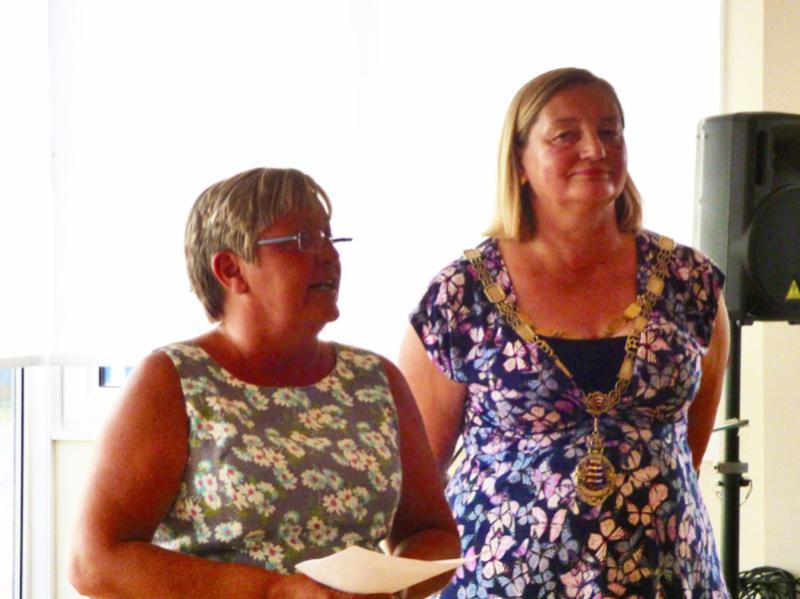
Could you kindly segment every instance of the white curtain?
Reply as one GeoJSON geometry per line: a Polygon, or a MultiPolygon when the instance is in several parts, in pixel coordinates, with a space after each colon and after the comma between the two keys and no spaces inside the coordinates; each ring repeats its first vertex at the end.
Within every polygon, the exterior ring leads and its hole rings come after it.
{"type": "MultiPolygon", "coordinates": [[[[25,122],[36,143],[52,152],[52,187],[40,151],[29,157],[31,176],[5,172],[26,193],[3,193],[3,235],[11,229],[13,244],[4,239],[2,249],[12,274],[4,279],[2,355],[41,352],[54,356],[118,356],[129,363],[158,345],[199,333],[208,326],[184,274],[182,240],[185,217],[197,194],[211,182],[256,165],[297,167],[312,174],[333,198],[335,233],[356,238],[342,253],[344,273],[340,302],[342,317],[325,331],[327,337],[366,346],[394,358],[407,315],[438,268],[478,241],[492,211],[498,135],[506,107],[520,85],[543,70],[568,65],[587,67],[615,84],[626,111],[630,169],[645,198],[645,225],[688,243],[691,239],[696,123],[718,110],[720,14],[718,2],[560,1],[346,0],[50,0],[50,8],[52,128],[40,92],[30,106],[20,97],[21,118],[3,113],[3,121],[25,122]]],[[[33,72],[42,73],[41,36],[24,42],[33,72]]],[[[16,149],[3,138],[3,155],[16,149]]]]}
{"type": "Polygon", "coordinates": [[[53,319],[53,236],[51,182],[50,110],[48,0],[7,0],[0,3],[0,361],[7,366],[49,353],[53,319]]]}

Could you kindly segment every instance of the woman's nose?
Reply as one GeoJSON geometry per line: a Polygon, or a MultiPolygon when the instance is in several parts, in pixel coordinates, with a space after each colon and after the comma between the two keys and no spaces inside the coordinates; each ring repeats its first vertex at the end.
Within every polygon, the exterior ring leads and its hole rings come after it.
{"type": "Polygon", "coordinates": [[[324,263],[331,262],[339,260],[339,253],[334,244],[329,238],[326,238],[321,241],[321,246],[317,254],[319,260],[324,263]]]}
{"type": "Polygon", "coordinates": [[[602,140],[596,132],[588,132],[582,137],[580,152],[581,158],[586,159],[595,160],[603,158],[606,156],[606,151],[602,140]]]}

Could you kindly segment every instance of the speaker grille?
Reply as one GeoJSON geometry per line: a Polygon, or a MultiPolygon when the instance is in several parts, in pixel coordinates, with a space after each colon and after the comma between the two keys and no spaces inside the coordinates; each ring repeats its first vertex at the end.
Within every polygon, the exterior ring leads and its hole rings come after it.
{"type": "MultiPolygon", "coordinates": [[[[800,240],[800,232],[797,227],[800,222],[800,186],[777,191],[761,203],[754,217],[749,238],[749,246],[747,271],[754,284],[754,300],[763,302],[768,312],[775,312],[787,316],[800,315],[800,240]]],[[[759,307],[754,306],[756,312],[760,312],[759,307]]]]}
{"type": "Polygon", "coordinates": [[[698,128],[696,238],[700,248],[716,261],[726,274],[725,298],[731,318],[744,321],[763,320],[784,320],[800,323],[800,115],[765,112],[751,112],[715,116],[702,120],[698,128]]]}

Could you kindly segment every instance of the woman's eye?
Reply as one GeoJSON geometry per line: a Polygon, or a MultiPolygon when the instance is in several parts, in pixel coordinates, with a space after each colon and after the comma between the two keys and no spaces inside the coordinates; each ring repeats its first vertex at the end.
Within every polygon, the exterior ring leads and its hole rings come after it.
{"type": "Polygon", "coordinates": [[[615,129],[607,129],[605,130],[600,130],[599,133],[602,138],[608,140],[614,141],[618,140],[622,138],[622,133],[615,129]]]}
{"type": "Polygon", "coordinates": [[[562,131],[556,133],[552,139],[555,142],[560,143],[564,143],[574,141],[578,139],[579,135],[578,131],[570,130],[562,131]]]}

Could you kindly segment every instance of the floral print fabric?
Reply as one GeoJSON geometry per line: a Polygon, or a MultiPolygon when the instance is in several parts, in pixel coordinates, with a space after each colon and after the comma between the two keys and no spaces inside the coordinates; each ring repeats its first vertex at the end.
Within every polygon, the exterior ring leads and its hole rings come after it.
{"type": "MultiPolygon", "coordinates": [[[[702,357],[707,350],[724,276],[705,255],[679,244],[672,255],[666,286],[640,336],[632,383],[618,405],[600,418],[600,431],[605,438],[605,452],[618,471],[617,490],[601,506],[591,507],[577,497],[571,475],[586,451],[586,440],[593,423],[581,400],[582,392],[536,345],[523,343],[487,300],[468,260],[458,259],[438,274],[410,319],[432,360],[444,375],[467,386],[461,437],[464,455],[445,490],[461,532],[463,553],[475,559],[460,568],[441,597],[581,597],[729,597],[722,578],[711,526],[700,493],[687,440],[687,410],[700,385],[702,357]]],[[[513,303],[516,296],[495,240],[487,239],[480,245],[488,271],[513,303]]],[[[644,230],[637,235],[638,289],[642,294],[658,250],[656,234],[644,230]]]]}
{"type": "Polygon", "coordinates": [[[242,382],[215,363],[203,349],[189,342],[164,347],[180,375],[189,423],[190,455],[178,495],[152,541],[164,547],[209,558],[258,566],[288,574],[299,561],[322,557],[353,544],[372,549],[388,534],[399,499],[401,478],[395,406],[379,356],[361,350],[336,344],[337,361],[333,371],[313,386],[281,388],[261,387],[242,382]]]}

